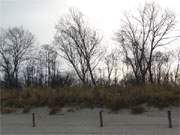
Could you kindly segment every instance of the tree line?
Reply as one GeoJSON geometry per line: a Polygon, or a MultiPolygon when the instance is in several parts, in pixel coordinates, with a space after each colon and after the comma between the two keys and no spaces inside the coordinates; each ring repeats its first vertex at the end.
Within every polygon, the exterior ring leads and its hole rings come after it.
{"type": "Polygon", "coordinates": [[[70,9],[68,14],[61,17],[61,18],[55,27],[56,31],[53,42],[52,44],[41,45],[39,50],[35,43],[35,36],[30,31],[26,30],[22,27],[14,27],[6,29],[1,28],[0,35],[0,73],[1,79],[0,83],[1,87],[12,88],[19,88],[23,86],[32,86],[39,87],[48,86],[53,87],[77,85],[81,84],[93,86],[102,85],[122,85],[135,84],[158,83],[156,84],[168,83],[177,84],[180,76],[180,49],[173,50],[168,48],[173,48],[172,42],[176,40],[178,36],[173,36],[173,33],[176,29],[176,16],[172,11],[161,9],[156,3],[146,3],[143,7],[137,10],[136,14],[125,14],[123,19],[120,21],[121,26],[114,35],[114,39],[117,41],[118,45],[116,49],[109,51],[105,51],[104,47],[100,44],[104,37],[87,22],[82,12],[74,9],[70,9]],[[63,73],[59,67],[63,65],[59,58],[63,58],[74,71],[63,73]]]}

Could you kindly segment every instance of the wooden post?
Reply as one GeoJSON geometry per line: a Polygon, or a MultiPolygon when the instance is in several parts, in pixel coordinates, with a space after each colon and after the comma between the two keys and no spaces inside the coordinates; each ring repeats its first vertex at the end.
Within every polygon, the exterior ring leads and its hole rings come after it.
{"type": "Polygon", "coordinates": [[[171,111],[168,111],[168,118],[169,124],[169,128],[172,128],[172,122],[171,115],[171,111]]]}
{"type": "Polygon", "coordinates": [[[99,113],[100,121],[100,127],[103,127],[103,120],[102,111],[103,113],[102,109],[99,113]]]}
{"type": "Polygon", "coordinates": [[[32,116],[32,126],[35,127],[35,113],[33,111],[32,116]]]}

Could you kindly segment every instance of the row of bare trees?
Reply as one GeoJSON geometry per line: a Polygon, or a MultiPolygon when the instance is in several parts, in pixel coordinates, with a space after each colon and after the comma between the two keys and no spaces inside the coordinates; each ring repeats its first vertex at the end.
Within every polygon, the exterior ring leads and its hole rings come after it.
{"type": "Polygon", "coordinates": [[[53,47],[47,44],[41,46],[40,50],[37,51],[37,54],[34,54],[35,57],[31,58],[26,64],[25,62],[25,67],[23,71],[24,81],[25,79],[25,84],[28,86],[48,86],[52,87],[63,86],[67,84],[69,85],[73,82],[73,78],[71,78],[70,74],[61,74],[58,67],[59,65],[57,58],[58,57],[57,52],[58,51],[55,51],[53,47]]]}
{"type": "Polygon", "coordinates": [[[56,86],[68,84],[72,83],[73,79],[71,78],[69,74],[65,75],[61,75],[58,69],[57,55],[57,51],[55,51],[53,47],[49,45],[42,45],[40,49],[34,46],[35,42],[35,39],[32,33],[26,30],[25,30],[21,27],[15,27],[4,30],[6,29],[1,29],[0,44],[0,68],[1,74],[3,77],[0,84],[6,87],[20,87],[23,82],[27,86],[56,86]]]}
{"type": "Polygon", "coordinates": [[[175,53],[167,49],[163,51],[164,47],[172,46],[172,42],[177,38],[172,35],[175,28],[176,20],[174,13],[168,10],[162,10],[154,3],[149,3],[144,5],[144,7],[138,10],[137,15],[127,14],[125,16],[122,20],[120,29],[115,33],[115,39],[119,44],[118,49],[106,52],[101,45],[102,37],[94,28],[89,25],[84,16],[80,11],[72,9],[70,10],[69,14],[62,17],[56,26],[56,33],[52,45],[42,45],[39,49],[35,44],[35,38],[33,34],[21,27],[17,27],[5,29],[1,29],[0,38],[0,59],[1,83],[6,87],[19,87],[21,83],[30,86],[51,86],[53,87],[58,86],[71,85],[78,80],[84,85],[96,86],[100,84],[107,85],[118,85],[120,79],[121,84],[134,83],[136,84],[153,83],[171,82],[178,83],[180,64],[180,50],[175,53]],[[61,67],[61,61],[60,57],[66,60],[70,66],[68,72],[72,68],[77,76],[75,77],[70,73],[62,74],[61,67]]]}

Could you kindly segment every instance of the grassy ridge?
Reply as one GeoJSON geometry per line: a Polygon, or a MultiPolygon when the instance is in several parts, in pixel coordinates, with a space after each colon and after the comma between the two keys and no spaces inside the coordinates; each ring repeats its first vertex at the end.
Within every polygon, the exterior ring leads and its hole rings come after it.
{"type": "Polygon", "coordinates": [[[92,107],[102,107],[109,108],[112,110],[118,110],[122,108],[130,108],[139,105],[144,104],[160,108],[171,106],[179,106],[180,86],[162,85],[146,85],[144,86],[130,86],[125,88],[119,87],[103,87],[91,88],[83,86],[81,87],[68,87],[55,89],[47,88],[27,88],[21,91],[15,90],[1,90],[1,98],[0,96],[1,104],[1,112],[4,107],[19,108],[24,108],[26,112],[32,107],[43,106],[47,106],[51,108],[58,107],[69,106],[92,107]]]}

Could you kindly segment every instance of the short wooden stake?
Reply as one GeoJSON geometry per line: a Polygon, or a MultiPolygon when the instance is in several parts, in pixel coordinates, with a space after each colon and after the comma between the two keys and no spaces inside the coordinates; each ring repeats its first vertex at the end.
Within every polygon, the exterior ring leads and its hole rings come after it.
{"type": "Polygon", "coordinates": [[[35,113],[33,111],[32,116],[32,126],[35,127],[35,113]]]}
{"type": "Polygon", "coordinates": [[[100,127],[103,127],[103,119],[102,112],[104,111],[100,111],[99,113],[100,121],[100,127]]]}
{"type": "Polygon", "coordinates": [[[171,111],[168,111],[168,118],[169,124],[169,128],[172,128],[172,122],[171,115],[171,111]]]}

